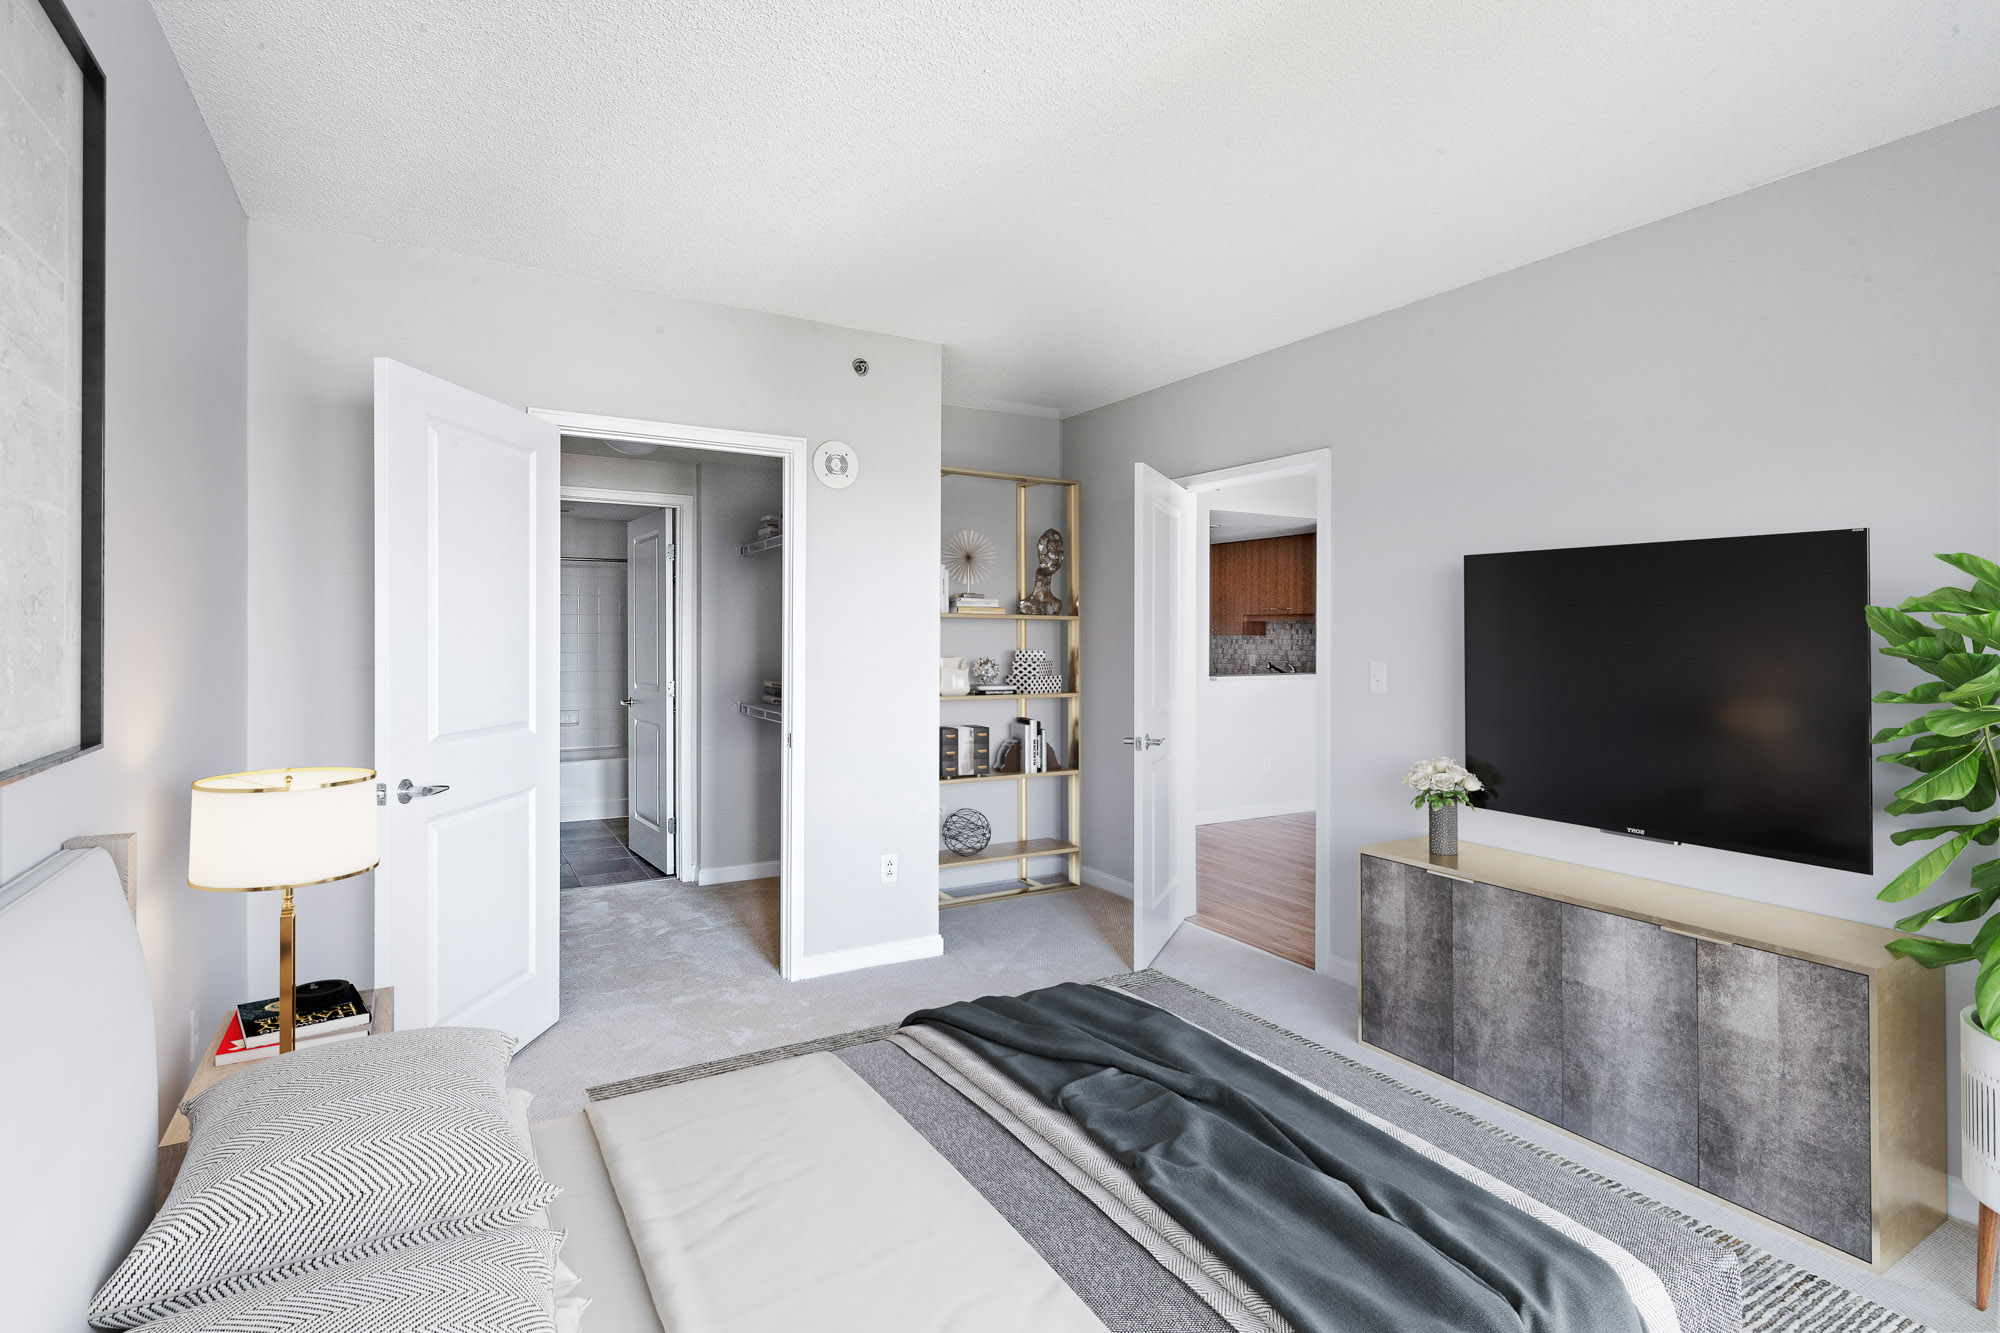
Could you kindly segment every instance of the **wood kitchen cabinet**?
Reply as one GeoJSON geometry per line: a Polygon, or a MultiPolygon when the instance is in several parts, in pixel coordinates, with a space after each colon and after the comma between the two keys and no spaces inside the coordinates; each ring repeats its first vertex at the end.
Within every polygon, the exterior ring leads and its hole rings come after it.
{"type": "Polygon", "coordinates": [[[1316,605],[1316,534],[1297,535],[1215,544],[1210,547],[1210,633],[1228,635],[1261,635],[1268,620],[1313,619],[1316,605]]]}

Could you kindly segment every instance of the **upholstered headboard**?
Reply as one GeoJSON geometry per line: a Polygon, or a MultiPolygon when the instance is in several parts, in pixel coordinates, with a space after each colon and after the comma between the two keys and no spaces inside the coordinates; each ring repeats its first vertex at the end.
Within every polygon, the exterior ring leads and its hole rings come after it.
{"type": "Polygon", "coordinates": [[[89,1299],[136,1238],[151,1213],[158,1128],[158,1089],[151,993],[143,954],[114,860],[103,848],[61,851],[0,888],[0,1083],[0,1269],[7,1328],[81,1331],[89,1299]]]}

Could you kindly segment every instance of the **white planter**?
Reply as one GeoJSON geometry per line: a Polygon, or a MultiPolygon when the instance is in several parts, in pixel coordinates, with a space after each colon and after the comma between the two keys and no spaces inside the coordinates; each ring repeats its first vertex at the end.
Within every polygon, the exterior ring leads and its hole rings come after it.
{"type": "Polygon", "coordinates": [[[1987,1207],[2000,1208],[2000,1042],[1980,1029],[1974,1020],[1975,1006],[1967,1005],[1960,1015],[1960,1063],[1962,1158],[1962,1179],[1974,1198],[1987,1207]]]}

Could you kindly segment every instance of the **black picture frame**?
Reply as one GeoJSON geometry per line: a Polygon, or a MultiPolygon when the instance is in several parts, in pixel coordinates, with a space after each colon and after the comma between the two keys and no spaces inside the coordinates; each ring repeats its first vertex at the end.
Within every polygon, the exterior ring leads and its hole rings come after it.
{"type": "Polygon", "coordinates": [[[81,335],[81,556],[80,723],[78,744],[0,771],[0,787],[103,748],[104,739],[104,447],[106,147],[106,78],[63,0],[40,0],[42,9],[76,65],[82,78],[83,140],[81,335]]]}

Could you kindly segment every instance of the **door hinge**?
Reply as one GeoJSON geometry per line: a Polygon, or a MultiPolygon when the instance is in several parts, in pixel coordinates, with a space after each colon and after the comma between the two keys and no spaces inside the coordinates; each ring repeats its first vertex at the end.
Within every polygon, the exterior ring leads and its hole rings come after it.
{"type": "Polygon", "coordinates": [[[386,782],[378,782],[376,785],[376,805],[385,807],[387,799],[387,786],[386,782]]]}
{"type": "Polygon", "coordinates": [[[671,563],[677,560],[677,543],[669,543],[666,548],[666,560],[671,563]]]}
{"type": "Polygon", "coordinates": [[[677,818],[673,817],[669,817],[666,824],[666,831],[670,835],[677,835],[677,818]]]}
{"type": "Polygon", "coordinates": [[[673,681],[669,681],[664,686],[664,692],[668,698],[677,698],[677,682],[673,681]]]}

